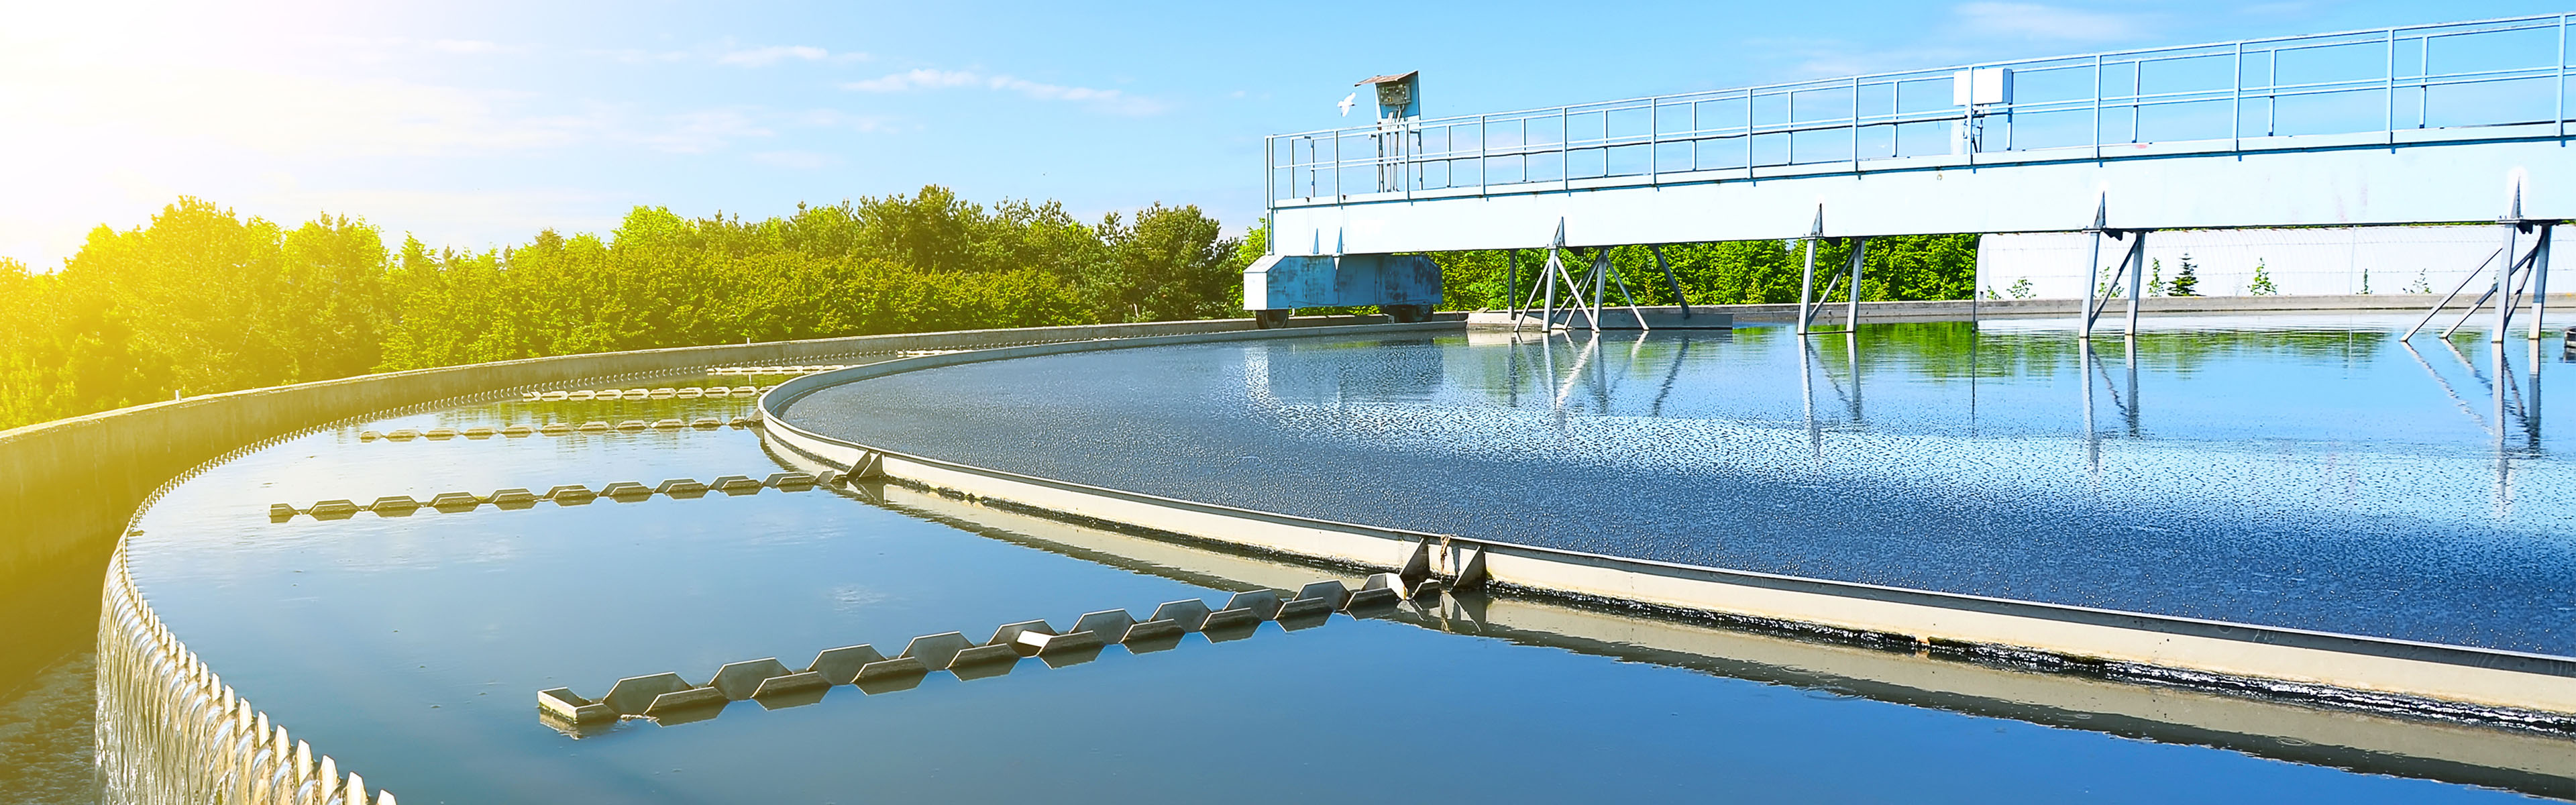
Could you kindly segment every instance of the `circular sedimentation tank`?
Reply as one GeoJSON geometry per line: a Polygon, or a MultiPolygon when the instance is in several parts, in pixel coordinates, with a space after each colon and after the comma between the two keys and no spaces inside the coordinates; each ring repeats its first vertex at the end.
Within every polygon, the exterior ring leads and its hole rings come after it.
{"type": "MultiPolygon", "coordinates": [[[[1975,780],[1961,798],[2464,801],[2546,794],[2561,736],[2295,705],[1736,629],[1588,604],[1413,587],[1353,570],[1195,544],[837,474],[742,427],[683,437],[607,424],[755,422],[754,389],[652,394],[690,381],[623,377],[648,392],[545,395],[355,420],[230,458],[173,487],[140,516],[126,551],[135,583],[174,634],[298,737],[410,802],[644,802],[1061,797],[1068,779],[1119,801],[1297,800],[1351,794],[1351,781],[1485,800],[1671,799],[1726,787],[1775,800],[1941,799],[1920,780],[1975,780]],[[1047,636],[1194,620],[1193,630],[1046,651],[1047,636]],[[856,671],[950,632],[932,667],[868,679],[856,671]],[[395,433],[517,428],[553,438],[393,442],[395,433]],[[1365,612],[1316,584],[1426,596],[1365,612]],[[398,497],[429,502],[409,518],[312,504],[398,497]],[[1468,757],[1425,764],[1412,742],[1475,735],[1468,757]],[[700,690],[650,718],[595,717],[700,690]],[[2436,758],[2392,754],[2371,741],[2450,747],[2436,758]],[[313,513],[259,517],[274,502],[313,513]]],[[[2514,359],[2504,443],[2451,400],[2482,400],[2477,375],[2424,350],[2446,394],[2372,318],[2160,322],[2130,360],[2116,340],[2083,354],[2055,324],[1865,326],[1859,338],[1802,340],[1780,329],[1535,338],[1452,332],[1247,340],[975,363],[864,380],[803,397],[783,419],[869,444],[1046,477],[1250,508],[1683,562],[2565,655],[2567,502],[2536,386],[2553,369],[2514,359]]]]}

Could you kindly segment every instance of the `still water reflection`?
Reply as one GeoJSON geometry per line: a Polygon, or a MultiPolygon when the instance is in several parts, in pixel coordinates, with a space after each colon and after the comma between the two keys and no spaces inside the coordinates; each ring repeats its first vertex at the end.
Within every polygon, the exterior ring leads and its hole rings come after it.
{"type": "Polygon", "coordinates": [[[1126,350],[957,366],[827,389],[795,404],[790,417],[862,443],[1086,483],[1302,515],[1715,566],[2556,654],[2576,654],[2576,484],[2547,421],[2540,387],[2557,362],[2516,340],[2500,359],[2479,343],[2397,342],[2398,319],[2275,316],[2237,319],[2165,319],[2131,345],[2109,338],[2088,351],[2058,322],[1869,325],[1856,337],[1798,338],[1779,328],[1545,338],[1486,332],[1439,338],[1303,339],[1126,350]]]}
{"type": "MultiPolygon", "coordinates": [[[[2064,726],[2066,718],[1999,717],[1820,691],[1809,676],[1744,673],[1737,665],[1664,661],[1611,644],[1568,646],[1507,634],[1453,634],[1418,619],[1366,620],[1215,645],[1195,636],[1175,651],[1048,669],[1031,659],[1005,679],[966,681],[935,674],[917,690],[874,696],[839,687],[818,704],[665,728],[635,722],[577,741],[539,725],[533,691],[666,670],[699,677],[728,662],[775,655],[796,664],[816,649],[1043,618],[1062,624],[1084,611],[1155,604],[1241,586],[1218,575],[1088,557],[876,501],[864,490],[616,503],[270,523],[268,503],[580,484],[764,474],[779,467],[751,432],[732,430],[398,443],[358,441],[359,430],[521,424],[594,417],[544,404],[505,403],[393,418],[307,435],[240,457],[184,484],[147,512],[131,552],[137,583],[178,636],[283,725],[409,802],[1060,801],[1282,801],[1412,790],[1498,802],[1735,797],[1761,801],[1990,801],[1995,799],[2456,801],[2510,796],[2493,790],[2348,771],[2064,726]]],[[[1436,433],[1406,435],[1423,403],[1468,401],[1576,435],[1634,398],[1577,387],[1566,406],[1510,403],[1562,383],[1514,363],[1589,358],[1440,342],[1294,342],[1284,351],[1128,351],[1050,385],[1076,405],[1119,387],[1160,398],[1159,412],[1206,415],[1200,400],[1231,400],[1228,416],[1305,440],[1268,455],[1274,467],[1322,466],[1300,451],[1342,443],[1345,456],[1421,457],[1502,423],[1462,416],[1436,433]],[[1461,352],[1520,385],[1498,389],[1451,381],[1445,350],[1461,352]],[[1280,372],[1304,357],[1342,353],[1356,362],[1330,371],[1280,372]],[[1201,375],[1156,372],[1172,356],[1236,367],[1201,375]],[[1274,374],[1252,374],[1255,353],[1274,374]]],[[[1029,447],[1054,439],[1181,468],[1192,449],[1244,457],[1223,432],[1112,423],[1121,441],[1067,430],[1044,435],[991,416],[1011,401],[1007,382],[990,398],[956,406],[951,426],[1029,447]]],[[[629,401],[620,418],[731,416],[749,411],[747,400],[629,401]]],[[[1635,494],[1613,483],[1546,475],[1487,478],[1536,495],[1635,494]]],[[[1852,428],[1819,425],[1816,443],[1794,414],[1744,427],[1786,430],[1782,445],[1815,453],[1852,428]]],[[[1565,454],[1562,435],[1529,442],[1542,455],[1519,466],[1646,467],[1565,454]]],[[[1357,462],[1335,472],[1385,501],[1451,487],[1388,485],[1357,462]]],[[[1679,384],[1654,406],[1705,413],[1724,399],[1679,384]]],[[[1690,365],[1766,343],[1744,335],[1692,345],[1690,365]]],[[[929,411],[890,405],[889,420],[927,428],[929,411]]],[[[1713,497],[1682,511],[1717,519],[1731,503],[1713,497]]],[[[1672,376],[1669,367],[1641,362],[1619,378],[1672,376]]],[[[1905,398],[1870,379],[1871,408],[1905,398]]],[[[1173,473],[1229,488],[1224,475],[1173,473]]]]}

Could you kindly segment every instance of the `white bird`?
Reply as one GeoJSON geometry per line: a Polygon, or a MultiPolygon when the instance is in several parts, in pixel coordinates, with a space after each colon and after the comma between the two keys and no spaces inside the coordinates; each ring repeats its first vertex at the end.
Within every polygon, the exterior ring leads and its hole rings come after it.
{"type": "Polygon", "coordinates": [[[1354,92],[1343,99],[1337,104],[1340,110],[1341,115],[1346,117],[1349,113],[1356,105],[1356,93],[1354,92]]]}

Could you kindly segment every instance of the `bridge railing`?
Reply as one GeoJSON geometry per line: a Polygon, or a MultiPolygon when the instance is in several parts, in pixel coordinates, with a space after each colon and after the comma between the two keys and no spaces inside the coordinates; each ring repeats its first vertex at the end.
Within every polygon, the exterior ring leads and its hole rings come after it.
{"type": "Polygon", "coordinates": [[[1799,82],[1278,135],[1265,138],[1267,189],[1274,206],[1329,204],[1366,197],[1516,192],[1922,166],[1925,161],[1968,164],[2068,157],[2109,158],[2187,152],[2545,136],[2565,138],[2567,131],[2570,15],[2561,14],[2101,53],[1799,82]],[[1953,92],[1958,71],[2009,71],[2009,101],[1961,105],[1953,92]]]}

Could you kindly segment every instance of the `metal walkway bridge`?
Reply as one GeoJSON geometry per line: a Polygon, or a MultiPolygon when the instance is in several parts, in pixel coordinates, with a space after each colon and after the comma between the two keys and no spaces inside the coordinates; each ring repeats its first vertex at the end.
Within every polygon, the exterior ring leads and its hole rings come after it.
{"type": "Polygon", "coordinates": [[[1442,118],[1420,118],[1410,76],[1380,78],[1381,113],[1372,125],[1266,137],[1265,166],[1274,255],[1307,278],[1247,276],[1247,303],[1257,311],[1318,294],[1317,259],[1354,264],[1367,278],[1340,277],[1337,304],[1367,304],[1349,289],[1385,287],[1386,302],[1413,302],[1423,294],[1387,254],[1428,251],[1924,234],[2401,224],[2512,219],[2519,229],[2576,216],[2576,154],[2569,145],[2569,14],[2066,56],[1442,118]]]}

